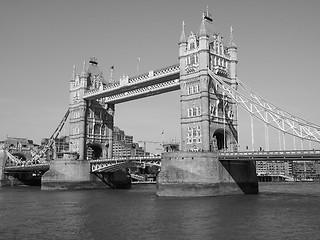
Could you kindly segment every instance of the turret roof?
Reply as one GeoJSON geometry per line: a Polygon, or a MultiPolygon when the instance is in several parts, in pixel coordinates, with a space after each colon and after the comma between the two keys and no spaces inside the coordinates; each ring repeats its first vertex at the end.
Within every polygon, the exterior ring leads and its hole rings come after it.
{"type": "Polygon", "coordinates": [[[205,35],[210,37],[211,39],[214,33],[214,28],[213,21],[210,14],[208,12],[204,12],[206,13],[203,13],[203,17],[199,30],[199,36],[203,36],[205,35]]]}
{"type": "Polygon", "coordinates": [[[181,35],[179,43],[186,43],[187,42],[186,38],[185,29],[185,24],[183,20],[183,24],[182,27],[183,25],[181,35]]]}

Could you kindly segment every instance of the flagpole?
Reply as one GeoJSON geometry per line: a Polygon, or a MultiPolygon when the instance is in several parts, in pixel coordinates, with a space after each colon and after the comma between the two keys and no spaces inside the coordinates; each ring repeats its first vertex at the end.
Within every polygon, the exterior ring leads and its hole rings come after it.
{"type": "Polygon", "coordinates": [[[138,56],[137,60],[138,58],[137,67],[137,75],[139,75],[139,68],[140,60],[141,60],[138,56]]]}

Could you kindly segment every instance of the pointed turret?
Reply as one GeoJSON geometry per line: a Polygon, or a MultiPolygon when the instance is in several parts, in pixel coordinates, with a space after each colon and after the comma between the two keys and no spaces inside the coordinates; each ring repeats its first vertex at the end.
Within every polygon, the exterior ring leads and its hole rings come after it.
{"type": "Polygon", "coordinates": [[[232,26],[230,28],[230,38],[228,47],[236,47],[236,44],[234,43],[233,30],[234,30],[232,26]]]}
{"type": "Polygon", "coordinates": [[[77,66],[73,65],[73,72],[72,76],[71,81],[75,81],[76,75],[76,67],[77,66]]]}
{"type": "Polygon", "coordinates": [[[70,90],[74,87],[76,78],[76,68],[74,64],[73,66],[73,71],[70,81],[70,90]]]}
{"type": "Polygon", "coordinates": [[[187,42],[185,32],[185,23],[183,20],[182,26],[182,30],[180,39],[179,44],[182,43],[186,43],[187,42]]]}
{"type": "Polygon", "coordinates": [[[233,29],[231,26],[230,31],[230,37],[229,46],[227,47],[227,51],[229,55],[230,59],[229,70],[229,75],[232,80],[232,84],[235,88],[237,87],[236,83],[237,71],[237,65],[238,61],[237,54],[237,47],[234,42],[233,35],[233,29]]]}
{"type": "Polygon", "coordinates": [[[199,30],[199,37],[204,36],[210,36],[208,37],[212,38],[214,31],[213,19],[211,18],[211,14],[209,12],[207,7],[207,11],[203,13],[202,17],[202,21],[199,30]]]}
{"type": "Polygon", "coordinates": [[[82,77],[86,75],[86,63],[84,60],[83,67],[81,75],[82,77]]]}
{"type": "Polygon", "coordinates": [[[114,83],[114,66],[113,64],[110,68],[110,79],[109,83],[114,83]]]}
{"type": "Polygon", "coordinates": [[[213,37],[213,26],[211,17],[207,9],[207,12],[202,13],[202,19],[201,24],[199,30],[199,69],[204,71],[208,68],[209,64],[208,62],[209,56],[209,46],[210,38],[213,37]]]}
{"type": "Polygon", "coordinates": [[[207,36],[207,33],[205,23],[205,13],[203,13],[203,17],[200,27],[199,31],[199,35],[200,37],[203,36],[207,36]]]}
{"type": "Polygon", "coordinates": [[[185,23],[183,20],[182,26],[182,30],[180,39],[179,44],[179,54],[180,70],[181,75],[182,73],[185,68],[186,61],[185,60],[186,56],[187,42],[185,32],[185,23]]]}

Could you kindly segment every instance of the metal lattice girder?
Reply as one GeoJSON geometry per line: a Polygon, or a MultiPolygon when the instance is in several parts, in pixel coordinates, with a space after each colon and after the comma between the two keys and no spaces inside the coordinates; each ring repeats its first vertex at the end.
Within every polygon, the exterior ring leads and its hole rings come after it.
{"type": "Polygon", "coordinates": [[[8,151],[6,149],[6,154],[8,157],[9,163],[8,161],[6,165],[11,166],[19,166],[24,165],[24,162],[17,158],[8,151]]]}
{"type": "Polygon", "coordinates": [[[209,69],[208,70],[209,74],[215,82],[227,96],[231,98],[239,105],[243,108],[253,116],[259,119],[267,125],[275,128],[279,130],[284,133],[292,135],[301,139],[301,140],[305,139],[311,141],[320,142],[320,126],[313,123],[307,121],[288,112],[273,104],[250,89],[243,83],[238,79],[237,80],[239,90],[235,89],[228,84],[219,76],[209,69]]]}
{"type": "Polygon", "coordinates": [[[128,167],[130,167],[130,165],[137,165],[145,163],[147,165],[154,165],[160,167],[161,165],[161,157],[159,156],[148,156],[144,157],[124,157],[120,158],[102,159],[92,160],[90,161],[91,167],[91,172],[99,172],[108,171],[110,172],[128,167]]]}
{"type": "Polygon", "coordinates": [[[127,161],[125,162],[112,163],[106,164],[102,164],[94,166],[93,165],[91,169],[92,173],[99,172],[114,172],[119,170],[128,168],[133,166],[137,164],[135,161],[127,161]]]}

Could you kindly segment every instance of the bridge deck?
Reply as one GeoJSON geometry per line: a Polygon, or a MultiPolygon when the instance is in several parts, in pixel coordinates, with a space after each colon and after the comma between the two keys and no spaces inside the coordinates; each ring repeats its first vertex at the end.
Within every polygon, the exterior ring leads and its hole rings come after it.
{"type": "Polygon", "coordinates": [[[33,165],[19,166],[8,166],[4,168],[4,172],[8,172],[6,173],[13,172],[22,172],[39,171],[45,171],[49,170],[50,166],[49,164],[31,164],[33,165]]]}

